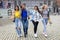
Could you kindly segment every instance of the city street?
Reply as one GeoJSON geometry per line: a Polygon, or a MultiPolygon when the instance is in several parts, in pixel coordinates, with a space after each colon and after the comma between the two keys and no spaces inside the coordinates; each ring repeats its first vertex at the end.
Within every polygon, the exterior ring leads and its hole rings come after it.
{"type": "MultiPolygon", "coordinates": [[[[60,40],[60,0],[0,0],[0,40],[60,40]],[[32,14],[32,18],[31,19],[37,19],[32,21],[35,21],[40,19],[40,14],[42,14],[42,16],[43,18],[47,18],[47,16],[50,16],[50,18],[51,20],[50,20],[52,22],[50,25],[49,20],[47,26],[45,27],[43,26],[42,20],[39,21],[38,28],[37,28],[37,35],[39,36],[37,38],[35,38],[36,35],[34,36],[34,26],[33,26],[33,23],[35,24],[34,22],[32,23],[30,19],[28,19],[28,22],[30,22],[28,23],[29,25],[28,25],[28,34],[26,38],[24,37],[24,32],[23,32],[23,25],[21,26],[21,31],[22,31],[22,37],[19,37],[17,35],[16,29],[18,29],[15,27],[16,26],[15,23],[13,22],[13,19],[11,19],[11,17],[13,14],[14,13],[14,17],[17,19],[16,21],[18,21],[16,23],[19,22],[18,18],[20,18],[20,17],[24,19],[27,19],[27,16],[29,16],[28,18],[30,18],[30,14],[29,13],[31,13],[32,14]],[[48,36],[47,37],[43,35],[43,29],[47,27],[47,34],[48,36]],[[20,15],[20,14],[22,14],[20,15]],[[29,15],[28,15],[29,14],[29,15]]],[[[24,26],[26,27],[25,25],[27,25],[26,23],[24,26]]],[[[46,21],[44,21],[45,22],[44,24],[46,23],[46,21]]],[[[24,31],[26,31],[25,29],[24,31]]],[[[36,24],[37,24],[37,21],[36,24]]],[[[44,32],[45,32],[45,29],[44,32]]],[[[36,27],[35,28],[36,29],[36,27]]],[[[25,22],[24,22],[25,23],[25,22]]],[[[36,26],[36,25],[35,26],[36,26]]]]}
{"type": "MultiPolygon", "coordinates": [[[[32,23],[33,22],[29,21],[29,25],[28,36],[27,38],[24,38],[24,34],[23,37],[18,38],[16,32],[15,28],[15,24],[10,20],[8,19],[10,18],[3,18],[1,19],[0,17],[0,40],[60,40],[60,15],[55,15],[57,16],[54,15],[49,16],[51,17],[52,24],[50,26],[49,22],[47,26],[47,31],[48,37],[47,38],[42,34],[43,32],[43,25],[41,21],[40,22],[38,26],[37,35],[38,33],[38,38],[35,38],[34,35],[33,28],[34,28],[32,23]]],[[[22,32],[23,34],[23,29],[22,32]]]]}

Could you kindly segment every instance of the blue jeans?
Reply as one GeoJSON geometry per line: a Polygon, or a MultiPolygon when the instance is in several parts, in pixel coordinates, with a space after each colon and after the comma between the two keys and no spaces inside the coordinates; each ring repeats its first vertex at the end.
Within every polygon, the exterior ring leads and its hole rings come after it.
{"type": "Polygon", "coordinates": [[[16,31],[19,36],[21,33],[21,20],[19,18],[15,18],[15,19],[16,31]]]}
{"type": "Polygon", "coordinates": [[[48,22],[48,18],[43,18],[42,22],[43,22],[44,29],[43,32],[46,32],[46,27],[48,22]]]}
{"type": "Polygon", "coordinates": [[[22,20],[23,28],[24,34],[27,34],[28,30],[28,20],[22,20]]]}

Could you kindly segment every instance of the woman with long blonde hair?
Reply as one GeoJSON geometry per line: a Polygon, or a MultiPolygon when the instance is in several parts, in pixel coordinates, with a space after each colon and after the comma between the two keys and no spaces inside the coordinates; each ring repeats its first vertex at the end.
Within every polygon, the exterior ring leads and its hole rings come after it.
{"type": "Polygon", "coordinates": [[[48,37],[47,36],[47,32],[46,28],[47,30],[47,25],[49,17],[49,12],[48,14],[49,10],[47,5],[44,5],[42,8],[42,12],[43,22],[42,20],[44,28],[43,31],[44,36],[48,37]]]}

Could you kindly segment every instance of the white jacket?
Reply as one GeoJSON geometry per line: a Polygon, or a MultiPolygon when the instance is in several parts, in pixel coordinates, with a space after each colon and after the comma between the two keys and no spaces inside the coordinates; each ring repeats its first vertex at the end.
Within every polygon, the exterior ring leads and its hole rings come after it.
{"type": "Polygon", "coordinates": [[[41,15],[38,11],[33,10],[29,13],[31,13],[31,18],[30,19],[36,22],[36,21],[40,22],[38,21],[42,20],[42,16],[41,15]]]}

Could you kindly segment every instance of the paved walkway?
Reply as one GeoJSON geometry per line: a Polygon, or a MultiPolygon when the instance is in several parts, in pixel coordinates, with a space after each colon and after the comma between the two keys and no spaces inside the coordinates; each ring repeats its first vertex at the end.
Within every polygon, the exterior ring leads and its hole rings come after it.
{"type": "Polygon", "coordinates": [[[51,19],[53,24],[52,25],[48,24],[47,26],[47,30],[48,36],[47,38],[43,36],[45,35],[42,34],[43,28],[42,22],[39,23],[38,30],[37,29],[38,33],[37,31],[38,35],[38,38],[34,38],[33,27],[33,25],[30,21],[29,24],[28,37],[26,38],[24,38],[24,36],[20,38],[17,38],[16,31],[15,30],[15,26],[13,22],[12,22],[8,19],[0,19],[0,40],[60,40],[60,16],[51,16],[51,19]]]}

